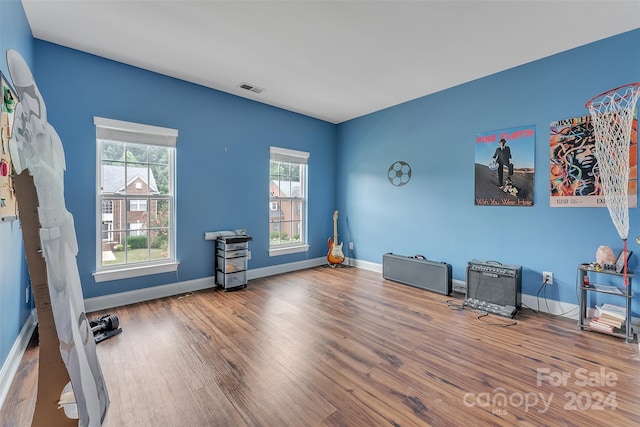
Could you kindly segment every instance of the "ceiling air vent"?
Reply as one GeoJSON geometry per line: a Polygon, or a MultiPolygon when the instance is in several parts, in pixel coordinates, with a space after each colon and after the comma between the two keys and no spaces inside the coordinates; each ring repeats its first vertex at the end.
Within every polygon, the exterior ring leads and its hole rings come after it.
{"type": "Polygon", "coordinates": [[[265,89],[258,87],[248,83],[242,82],[244,83],[240,83],[237,87],[241,88],[242,89],[250,91],[258,94],[262,93],[265,89]]]}

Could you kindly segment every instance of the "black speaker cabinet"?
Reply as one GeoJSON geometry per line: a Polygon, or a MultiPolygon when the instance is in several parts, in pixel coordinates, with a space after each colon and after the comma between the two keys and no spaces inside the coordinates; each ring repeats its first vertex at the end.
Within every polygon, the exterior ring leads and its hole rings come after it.
{"type": "Polygon", "coordinates": [[[466,298],[471,298],[490,303],[496,304],[502,306],[513,306],[519,309],[521,305],[522,279],[522,266],[506,265],[491,261],[485,262],[474,260],[468,263],[466,284],[467,282],[466,298]]]}

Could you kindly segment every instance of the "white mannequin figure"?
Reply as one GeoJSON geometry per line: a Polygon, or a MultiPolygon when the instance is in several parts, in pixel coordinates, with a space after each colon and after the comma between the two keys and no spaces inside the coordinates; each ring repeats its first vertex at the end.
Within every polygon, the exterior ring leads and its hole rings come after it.
{"type": "Polygon", "coordinates": [[[47,121],[46,107],[27,64],[16,50],[7,50],[7,61],[9,72],[19,100],[15,113],[13,133],[9,148],[15,170],[19,174],[26,168],[33,177],[39,201],[38,214],[41,227],[40,234],[42,252],[46,262],[47,279],[53,316],[60,345],[60,352],[69,374],[77,406],[78,426],[100,426],[109,404],[108,394],[97,356],[94,338],[84,310],[84,300],[76,260],[78,250],[73,217],[66,209],[64,197],[64,172],[66,168],[63,146],[57,132],[47,121]]]}

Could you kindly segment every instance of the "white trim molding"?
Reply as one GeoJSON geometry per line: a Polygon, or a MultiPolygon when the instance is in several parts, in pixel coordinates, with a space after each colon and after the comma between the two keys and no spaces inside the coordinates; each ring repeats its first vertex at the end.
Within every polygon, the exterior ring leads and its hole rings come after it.
{"type": "Polygon", "coordinates": [[[269,257],[291,254],[295,253],[308,252],[310,246],[305,244],[303,245],[292,246],[282,247],[273,247],[269,249],[269,257]]]}
{"type": "MultiPolygon", "coordinates": [[[[203,278],[129,291],[97,297],[85,299],[85,311],[88,313],[122,306],[181,294],[216,287],[215,276],[203,278]]],[[[247,274],[248,279],[254,279],[294,271],[315,267],[328,263],[324,257],[297,262],[249,270],[247,274]]]]}
{"type": "Polygon", "coordinates": [[[25,322],[8,355],[0,371],[0,409],[2,407],[19,366],[22,358],[25,352],[29,342],[37,325],[37,317],[36,310],[32,309],[31,313],[25,322]]]}
{"type": "Polygon", "coordinates": [[[375,272],[382,274],[383,270],[382,264],[366,261],[358,260],[354,258],[350,258],[346,257],[345,262],[347,265],[375,272]]]}
{"type": "Polygon", "coordinates": [[[94,279],[96,283],[123,279],[148,275],[165,273],[177,271],[180,262],[170,262],[166,263],[138,266],[132,265],[128,268],[108,269],[97,271],[93,273],[94,279]]]}
{"type": "Polygon", "coordinates": [[[97,297],[85,299],[85,312],[90,313],[96,311],[103,310],[135,303],[152,300],[215,287],[215,279],[213,276],[204,278],[145,288],[97,297]]]}
{"type": "Polygon", "coordinates": [[[315,267],[327,264],[326,257],[317,258],[290,263],[276,265],[272,266],[249,270],[247,275],[249,280],[264,277],[266,277],[283,273],[301,270],[315,267]]]}

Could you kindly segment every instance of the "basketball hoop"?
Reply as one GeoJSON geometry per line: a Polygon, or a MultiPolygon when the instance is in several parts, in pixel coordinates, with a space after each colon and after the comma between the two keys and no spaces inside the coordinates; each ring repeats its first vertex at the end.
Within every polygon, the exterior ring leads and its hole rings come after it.
{"type": "Polygon", "coordinates": [[[615,88],[594,97],[584,105],[590,112],[594,128],[596,155],[598,162],[600,179],[607,207],[614,225],[623,241],[624,260],[624,283],[628,286],[627,267],[627,241],[629,226],[628,200],[629,162],[629,151],[635,106],[640,95],[640,81],[615,88]]]}

